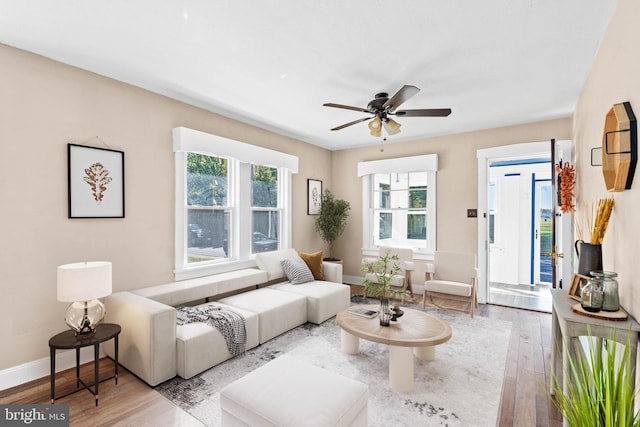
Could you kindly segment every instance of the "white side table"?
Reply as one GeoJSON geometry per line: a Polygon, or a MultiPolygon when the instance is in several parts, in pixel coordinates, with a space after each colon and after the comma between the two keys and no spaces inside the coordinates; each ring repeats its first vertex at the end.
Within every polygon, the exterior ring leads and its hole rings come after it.
{"type": "MultiPolygon", "coordinates": [[[[559,352],[562,356],[562,366],[563,388],[564,392],[568,393],[569,365],[569,355],[575,357],[580,336],[590,336],[608,340],[614,330],[616,331],[615,340],[625,346],[628,338],[630,338],[629,359],[630,367],[636,372],[636,366],[638,335],[640,331],[640,325],[630,317],[626,320],[622,321],[602,320],[576,313],[570,307],[577,302],[568,297],[566,290],[558,289],[551,289],[552,303],[552,330],[551,353],[551,373],[558,377],[557,356],[559,352]],[[631,331],[630,336],[627,335],[631,331]]],[[[635,375],[632,384],[635,388],[635,375]]],[[[568,425],[565,419],[564,426],[568,425]]]]}

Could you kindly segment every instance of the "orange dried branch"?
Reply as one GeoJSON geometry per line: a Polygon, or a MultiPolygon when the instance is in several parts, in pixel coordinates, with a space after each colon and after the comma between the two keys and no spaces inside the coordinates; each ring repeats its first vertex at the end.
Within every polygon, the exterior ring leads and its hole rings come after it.
{"type": "Polygon", "coordinates": [[[558,164],[555,166],[558,177],[558,181],[560,193],[560,208],[563,213],[575,212],[574,198],[575,178],[575,170],[569,162],[565,162],[562,167],[558,164]]]}

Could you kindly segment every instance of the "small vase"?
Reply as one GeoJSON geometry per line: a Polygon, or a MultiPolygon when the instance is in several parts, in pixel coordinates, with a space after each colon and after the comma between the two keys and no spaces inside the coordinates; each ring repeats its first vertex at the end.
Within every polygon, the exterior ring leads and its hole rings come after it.
{"type": "Polygon", "coordinates": [[[597,312],[602,309],[603,297],[603,291],[601,286],[601,282],[595,278],[590,278],[585,286],[581,289],[581,305],[584,310],[591,312],[597,312]]]}
{"type": "Polygon", "coordinates": [[[614,312],[620,309],[618,289],[617,274],[618,273],[606,271],[591,271],[592,280],[598,282],[603,292],[602,311],[614,312]]]}
{"type": "Polygon", "coordinates": [[[399,308],[398,304],[394,304],[392,312],[392,316],[391,321],[396,321],[405,313],[399,308]]]}
{"type": "Polygon", "coordinates": [[[603,269],[602,252],[602,244],[592,244],[586,243],[581,240],[575,241],[575,249],[578,256],[578,274],[589,276],[591,271],[598,271],[603,269]]]}
{"type": "Polygon", "coordinates": [[[389,300],[385,298],[380,299],[381,303],[379,314],[380,325],[383,326],[389,326],[390,324],[391,319],[392,315],[391,311],[389,308],[389,300]]]}

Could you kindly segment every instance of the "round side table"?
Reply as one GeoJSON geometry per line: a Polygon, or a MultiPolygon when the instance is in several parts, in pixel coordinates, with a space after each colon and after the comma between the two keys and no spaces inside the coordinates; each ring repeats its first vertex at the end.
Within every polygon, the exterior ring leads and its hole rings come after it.
{"type": "Polygon", "coordinates": [[[117,385],[118,369],[118,338],[122,328],[116,324],[104,323],[98,325],[94,333],[85,335],[76,335],[74,330],[68,330],[60,333],[49,339],[51,371],[51,404],[55,403],[55,399],[62,398],[81,390],[85,389],[92,393],[95,397],[95,405],[98,406],[98,383],[114,378],[117,385]],[[55,352],[59,349],[76,349],[76,389],[61,396],[55,396],[55,352]],[[113,376],[99,380],[99,348],[100,344],[114,338],[115,354],[115,373],[113,376]],[[80,348],[90,346],[94,346],[94,381],[93,385],[85,383],[80,377],[80,348]]]}

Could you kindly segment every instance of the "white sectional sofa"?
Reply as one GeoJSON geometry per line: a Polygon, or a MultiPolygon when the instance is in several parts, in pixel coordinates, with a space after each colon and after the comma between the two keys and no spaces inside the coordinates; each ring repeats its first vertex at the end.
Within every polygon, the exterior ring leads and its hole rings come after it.
{"type": "MultiPolygon", "coordinates": [[[[342,268],[341,264],[322,262],[323,279],[295,285],[289,283],[280,264],[281,260],[299,257],[295,249],[280,250],[256,255],[257,268],[251,268],[130,291],[116,292],[104,299],[107,311],[104,321],[121,325],[122,329],[119,340],[119,362],[126,368],[152,387],[178,375],[184,378],[189,378],[232,357],[220,331],[204,323],[176,324],[176,307],[182,305],[212,304],[230,308],[244,316],[247,337],[246,351],[305,322],[322,323],[350,305],[350,288],[342,283],[342,268]]],[[[112,341],[104,345],[106,353],[113,358],[114,350],[112,341]]]]}

